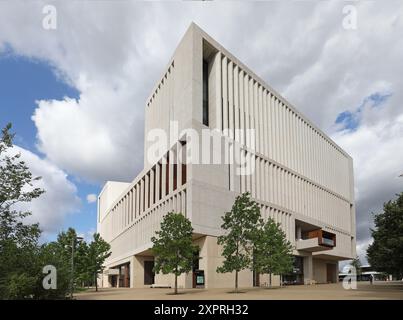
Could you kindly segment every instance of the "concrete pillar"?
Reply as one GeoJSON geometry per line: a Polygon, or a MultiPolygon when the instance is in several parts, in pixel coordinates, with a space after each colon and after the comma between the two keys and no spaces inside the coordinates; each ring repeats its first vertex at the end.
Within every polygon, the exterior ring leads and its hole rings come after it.
{"type": "Polygon", "coordinates": [[[150,178],[148,174],[146,174],[145,177],[145,183],[144,187],[145,197],[145,205],[144,207],[146,211],[149,207],[149,190],[150,178]]]}
{"type": "Polygon", "coordinates": [[[228,71],[228,65],[227,58],[228,57],[224,56],[222,62],[222,91],[223,107],[223,111],[222,115],[223,119],[223,130],[229,129],[228,128],[228,90],[227,92],[228,84],[227,80],[228,78],[228,74],[227,69],[228,71]]]}
{"type": "Polygon", "coordinates": [[[162,183],[162,193],[161,198],[164,198],[166,194],[166,172],[167,162],[165,157],[164,156],[162,163],[162,183]]]}
{"type": "Polygon", "coordinates": [[[240,128],[242,131],[240,137],[240,142],[242,145],[245,144],[245,134],[244,130],[246,129],[245,126],[245,117],[244,92],[244,74],[243,70],[240,70],[239,77],[239,96],[240,106],[239,104],[240,110],[240,128]]]}
{"type": "Polygon", "coordinates": [[[155,188],[154,181],[155,177],[155,172],[152,168],[150,171],[150,202],[149,206],[151,207],[155,202],[154,201],[155,188]]]}
{"type": "Polygon", "coordinates": [[[144,198],[144,196],[143,196],[145,191],[144,184],[144,179],[141,179],[140,190],[140,210],[139,214],[140,216],[145,209],[144,198]]]}
{"type": "MultiPolygon", "coordinates": [[[[231,191],[235,191],[235,180],[234,182],[235,176],[234,153],[234,149],[235,149],[233,141],[231,141],[229,145],[229,151],[228,149],[229,155],[229,159],[228,157],[229,163],[229,173],[230,179],[229,184],[229,188],[231,191]]],[[[231,128],[231,132],[233,133],[233,131],[231,128]]]]}
{"type": "Polygon", "coordinates": [[[239,102],[239,73],[238,66],[237,64],[234,68],[234,74],[233,78],[234,84],[234,109],[235,115],[234,113],[235,129],[235,139],[238,143],[240,140],[239,131],[240,127],[239,102]]]}
{"type": "Polygon", "coordinates": [[[231,137],[231,139],[234,139],[234,114],[233,93],[233,63],[231,60],[228,65],[228,70],[227,68],[228,74],[228,121],[229,137],[231,137]]]}
{"type": "Polygon", "coordinates": [[[133,288],[134,286],[134,280],[136,275],[135,272],[134,265],[135,261],[135,257],[133,256],[130,260],[130,288],[133,288]]]}
{"type": "Polygon", "coordinates": [[[296,240],[298,240],[302,239],[302,231],[300,226],[295,227],[297,228],[297,236],[296,240]]]}
{"type": "Polygon", "coordinates": [[[119,275],[118,273],[117,278],[116,287],[119,288],[120,286],[120,280],[121,272],[121,268],[119,268],[119,275]]]}
{"type": "MultiPolygon", "coordinates": [[[[242,176],[241,176],[239,171],[241,162],[241,150],[238,142],[235,142],[234,145],[234,166],[233,164],[234,170],[234,191],[238,192],[242,192],[241,189],[241,180],[242,176]]],[[[238,138],[239,139],[240,139],[239,135],[238,138]]]]}
{"type": "Polygon", "coordinates": [[[179,140],[176,145],[176,154],[177,180],[177,189],[179,189],[181,187],[182,183],[182,158],[183,154],[182,150],[182,146],[179,140]]]}
{"type": "Polygon", "coordinates": [[[222,130],[222,85],[221,72],[222,74],[221,67],[221,52],[217,52],[214,64],[215,64],[216,86],[217,89],[215,95],[216,93],[216,102],[215,106],[216,112],[216,119],[215,128],[222,130]]]}
{"type": "Polygon", "coordinates": [[[130,269],[133,269],[133,287],[137,288],[145,286],[144,285],[144,260],[142,257],[138,256],[133,256],[132,262],[133,260],[133,267],[130,269]]]}
{"type": "Polygon", "coordinates": [[[158,162],[156,165],[156,169],[155,186],[155,202],[157,203],[159,201],[160,193],[159,194],[160,186],[160,176],[161,172],[160,171],[160,166],[158,162]]]}
{"type": "Polygon", "coordinates": [[[257,167],[257,163],[255,155],[252,152],[251,157],[251,161],[253,161],[254,170],[251,175],[251,187],[250,191],[251,195],[252,198],[256,198],[256,187],[257,167]]]}
{"type": "Polygon", "coordinates": [[[136,202],[135,209],[136,207],[135,212],[135,218],[137,218],[139,216],[140,212],[140,185],[141,184],[137,183],[136,187],[135,191],[136,189],[136,196],[135,200],[136,202]]]}
{"type": "Polygon", "coordinates": [[[168,187],[169,185],[168,194],[171,194],[173,191],[173,182],[174,170],[173,165],[175,161],[175,152],[171,150],[170,149],[169,160],[169,182],[168,187]]]}
{"type": "Polygon", "coordinates": [[[304,280],[304,284],[312,284],[313,278],[313,258],[311,254],[310,256],[303,257],[304,280]]]}
{"type": "Polygon", "coordinates": [[[186,216],[187,216],[186,199],[186,197],[187,195],[185,190],[183,193],[182,191],[181,197],[181,201],[182,201],[181,205],[182,209],[182,213],[186,216]]]}
{"type": "Polygon", "coordinates": [[[295,221],[294,215],[291,215],[290,218],[290,240],[293,246],[295,245],[296,238],[295,221]]]}

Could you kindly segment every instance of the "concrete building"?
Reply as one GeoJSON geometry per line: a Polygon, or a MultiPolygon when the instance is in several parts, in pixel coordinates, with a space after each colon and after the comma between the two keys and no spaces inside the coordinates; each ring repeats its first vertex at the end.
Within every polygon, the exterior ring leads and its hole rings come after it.
{"type": "MultiPolygon", "coordinates": [[[[145,129],[144,168],[131,183],[107,182],[99,196],[98,207],[98,233],[111,244],[112,254],[106,262],[106,269],[100,281],[102,286],[120,286],[141,287],[153,284],[174,285],[171,275],[154,274],[151,238],[158,229],[163,216],[170,211],[182,212],[191,222],[194,229],[194,243],[198,245],[200,260],[194,269],[204,271],[206,287],[233,287],[234,274],[216,274],[216,269],[222,262],[221,249],[217,244],[217,238],[221,233],[222,215],[231,208],[236,196],[247,190],[259,204],[264,218],[270,217],[279,222],[294,248],[296,259],[294,273],[284,276],[284,281],[291,283],[324,283],[337,281],[338,261],[356,257],[354,192],[352,158],[265,82],[195,24],[191,24],[145,104],[145,129]],[[212,132],[210,141],[224,142],[225,147],[213,145],[201,148],[221,157],[220,161],[211,160],[211,156],[200,155],[201,161],[188,161],[190,143],[196,141],[195,132],[201,136],[206,129],[212,132]],[[153,159],[153,134],[161,131],[167,133],[167,145],[163,153],[153,159]],[[222,160],[240,157],[253,164],[252,174],[242,174],[235,162],[222,160]],[[251,137],[247,131],[255,132],[251,137]]],[[[238,284],[243,287],[266,284],[268,275],[255,275],[252,271],[242,271],[238,284]]],[[[179,278],[179,287],[195,287],[195,271],[179,278]]]]}

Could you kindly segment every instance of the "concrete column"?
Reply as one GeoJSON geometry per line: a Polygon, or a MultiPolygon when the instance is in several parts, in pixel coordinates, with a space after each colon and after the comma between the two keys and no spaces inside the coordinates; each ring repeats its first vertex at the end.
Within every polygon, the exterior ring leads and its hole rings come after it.
{"type": "MultiPolygon", "coordinates": [[[[235,175],[234,156],[234,145],[232,141],[229,145],[229,163],[230,163],[229,167],[230,183],[229,188],[231,191],[235,191],[235,186],[234,179],[235,175]]],[[[233,130],[230,131],[233,132],[233,130]]]]}
{"type": "Polygon", "coordinates": [[[264,124],[263,122],[264,130],[264,147],[265,145],[264,152],[265,156],[268,157],[269,155],[268,149],[269,147],[269,139],[268,128],[269,124],[268,111],[268,93],[265,89],[263,92],[263,112],[264,120],[263,118],[264,124]]]}
{"type": "Polygon", "coordinates": [[[215,59],[215,63],[216,85],[216,122],[215,127],[219,129],[220,130],[222,130],[222,93],[221,64],[221,52],[217,52],[215,59]]]}
{"type": "Polygon", "coordinates": [[[135,213],[135,217],[136,219],[139,215],[140,209],[140,184],[137,183],[136,188],[136,196],[135,200],[136,202],[135,206],[136,208],[135,213]]]}
{"type": "Polygon", "coordinates": [[[257,96],[258,98],[257,90],[258,84],[252,78],[251,82],[252,84],[251,91],[252,106],[253,114],[253,127],[255,130],[255,150],[260,153],[260,148],[259,143],[260,139],[259,132],[258,120],[259,116],[258,109],[258,101],[257,96]]]}
{"type": "Polygon", "coordinates": [[[174,168],[175,156],[175,152],[174,150],[170,150],[169,161],[169,189],[168,194],[171,194],[173,191],[173,184],[174,168]]]}
{"type": "Polygon", "coordinates": [[[237,175],[237,168],[239,168],[239,165],[241,157],[241,151],[239,147],[239,143],[236,143],[236,144],[234,148],[234,188],[235,188],[234,191],[239,192],[241,192],[241,178],[244,177],[239,174],[239,171],[237,175]]]}
{"type": "Polygon", "coordinates": [[[133,276],[134,274],[133,281],[133,287],[137,288],[145,286],[144,285],[144,260],[142,257],[138,256],[133,256],[133,276]]]}
{"type": "Polygon", "coordinates": [[[186,191],[185,191],[181,193],[181,200],[182,214],[187,217],[186,199],[187,194],[186,191]]]}
{"type": "Polygon", "coordinates": [[[179,140],[176,144],[176,154],[177,172],[177,188],[178,190],[181,186],[182,184],[182,157],[183,155],[181,142],[180,144],[179,140]]]}
{"type": "Polygon", "coordinates": [[[117,277],[117,281],[116,286],[118,289],[120,286],[120,280],[121,272],[121,268],[119,268],[119,273],[117,277]]]}
{"type": "Polygon", "coordinates": [[[134,265],[135,261],[135,257],[133,256],[130,260],[130,288],[133,288],[134,286],[134,280],[136,275],[135,274],[135,270],[134,265]]]}
{"type": "Polygon", "coordinates": [[[256,184],[257,168],[257,163],[255,155],[252,152],[251,157],[251,161],[253,161],[254,165],[254,170],[251,176],[251,195],[254,199],[256,196],[256,184]]]}
{"type": "Polygon", "coordinates": [[[258,89],[258,115],[257,121],[259,130],[259,152],[263,154],[265,153],[264,150],[264,127],[263,129],[264,122],[263,105],[262,107],[263,101],[263,88],[259,84],[258,89]]]}
{"type": "Polygon", "coordinates": [[[234,107],[235,115],[234,113],[235,127],[235,139],[238,143],[240,140],[239,131],[240,127],[239,106],[239,75],[238,66],[236,65],[234,69],[234,78],[233,76],[234,84],[234,107]]]}
{"type": "Polygon", "coordinates": [[[304,280],[304,284],[312,284],[313,278],[313,258],[311,254],[310,256],[303,257],[304,280]]]}
{"type": "Polygon", "coordinates": [[[265,201],[269,202],[270,200],[270,194],[269,177],[269,162],[267,161],[264,162],[265,170],[264,176],[265,182],[265,201]]]}
{"type": "Polygon", "coordinates": [[[234,114],[233,93],[233,63],[231,60],[228,65],[228,113],[229,111],[228,117],[228,121],[229,135],[233,140],[234,138],[234,114]]]}
{"type": "Polygon", "coordinates": [[[141,215],[141,214],[145,209],[144,198],[143,194],[144,195],[145,188],[144,187],[144,179],[141,179],[140,188],[140,192],[139,196],[140,200],[140,210],[139,214],[141,215]]]}
{"type": "Polygon", "coordinates": [[[261,199],[261,176],[262,178],[261,171],[261,167],[260,165],[261,161],[260,156],[258,159],[257,157],[255,172],[256,172],[255,179],[255,183],[256,187],[255,192],[255,196],[257,199],[261,199]]]}
{"type": "Polygon", "coordinates": [[[152,168],[150,171],[150,202],[149,206],[151,207],[155,202],[154,201],[154,196],[155,192],[154,190],[155,186],[154,184],[155,172],[152,168]]]}
{"type": "Polygon", "coordinates": [[[145,178],[144,190],[145,192],[145,201],[144,199],[145,203],[145,210],[147,210],[149,206],[149,187],[150,181],[148,173],[147,175],[146,173],[145,178]]]}
{"type": "Polygon", "coordinates": [[[242,145],[245,144],[245,131],[244,133],[245,127],[245,116],[244,111],[245,113],[244,100],[244,74],[243,70],[240,70],[239,75],[239,95],[240,121],[240,128],[242,131],[240,137],[240,142],[242,145]]]}
{"type": "Polygon", "coordinates": [[[297,226],[297,239],[295,240],[299,240],[302,239],[302,231],[300,226],[297,226]]]}
{"type": "Polygon", "coordinates": [[[164,157],[162,163],[162,167],[161,165],[162,171],[162,179],[161,184],[162,182],[162,187],[161,189],[162,193],[161,198],[164,198],[166,194],[166,172],[167,162],[165,156],[164,157]]]}
{"type": "Polygon", "coordinates": [[[228,80],[227,82],[228,76],[228,71],[227,73],[228,67],[228,63],[227,58],[228,57],[224,56],[222,62],[222,85],[223,111],[223,115],[222,113],[223,119],[223,130],[229,129],[228,128],[228,80]]]}
{"type": "Polygon", "coordinates": [[[248,80],[248,76],[246,73],[243,80],[243,85],[244,105],[244,112],[245,110],[244,119],[245,125],[244,129],[246,130],[245,141],[246,146],[250,147],[251,145],[250,132],[248,132],[250,128],[250,118],[249,103],[249,99],[248,80]]]}
{"type": "Polygon", "coordinates": [[[130,192],[130,222],[131,224],[134,220],[134,188],[132,188],[130,192]]]}
{"type": "Polygon", "coordinates": [[[290,217],[290,242],[293,244],[291,245],[295,245],[296,238],[295,233],[295,219],[293,215],[291,216],[290,217]]]}
{"type": "Polygon", "coordinates": [[[160,193],[159,195],[160,185],[160,176],[161,172],[160,171],[160,166],[158,162],[156,165],[156,169],[155,186],[155,201],[156,203],[159,201],[160,193]]]}

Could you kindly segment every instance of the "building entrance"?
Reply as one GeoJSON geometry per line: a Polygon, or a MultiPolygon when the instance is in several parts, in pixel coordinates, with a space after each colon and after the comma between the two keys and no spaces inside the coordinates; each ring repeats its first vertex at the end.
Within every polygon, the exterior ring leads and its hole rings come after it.
{"type": "Polygon", "coordinates": [[[326,264],[327,276],[327,283],[334,283],[336,280],[336,265],[334,264],[326,264]]]}
{"type": "Polygon", "coordinates": [[[155,274],[153,270],[154,266],[154,261],[144,261],[144,285],[150,285],[154,284],[155,274]]]}

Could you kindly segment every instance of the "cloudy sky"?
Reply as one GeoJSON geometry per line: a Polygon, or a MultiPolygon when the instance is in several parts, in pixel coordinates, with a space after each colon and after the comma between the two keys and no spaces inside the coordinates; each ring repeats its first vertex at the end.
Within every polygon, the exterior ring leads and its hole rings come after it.
{"type": "Polygon", "coordinates": [[[43,177],[41,184],[48,192],[32,204],[33,220],[40,220],[45,239],[53,239],[57,232],[71,225],[84,235],[88,235],[96,229],[96,196],[106,180],[131,181],[142,168],[143,150],[143,111],[145,99],[190,23],[195,22],[271,85],[328,134],[354,158],[356,189],[358,250],[362,256],[370,240],[371,212],[378,212],[384,202],[403,190],[403,178],[397,178],[403,171],[403,5],[400,1],[370,1],[346,2],[340,1],[196,2],[78,1],[0,1],[0,127],[11,121],[17,134],[15,143],[34,173],[43,177]],[[43,25],[48,2],[57,9],[57,29],[46,29],[43,25]],[[350,8],[344,6],[353,4],[356,14],[356,24],[350,8]]]}

